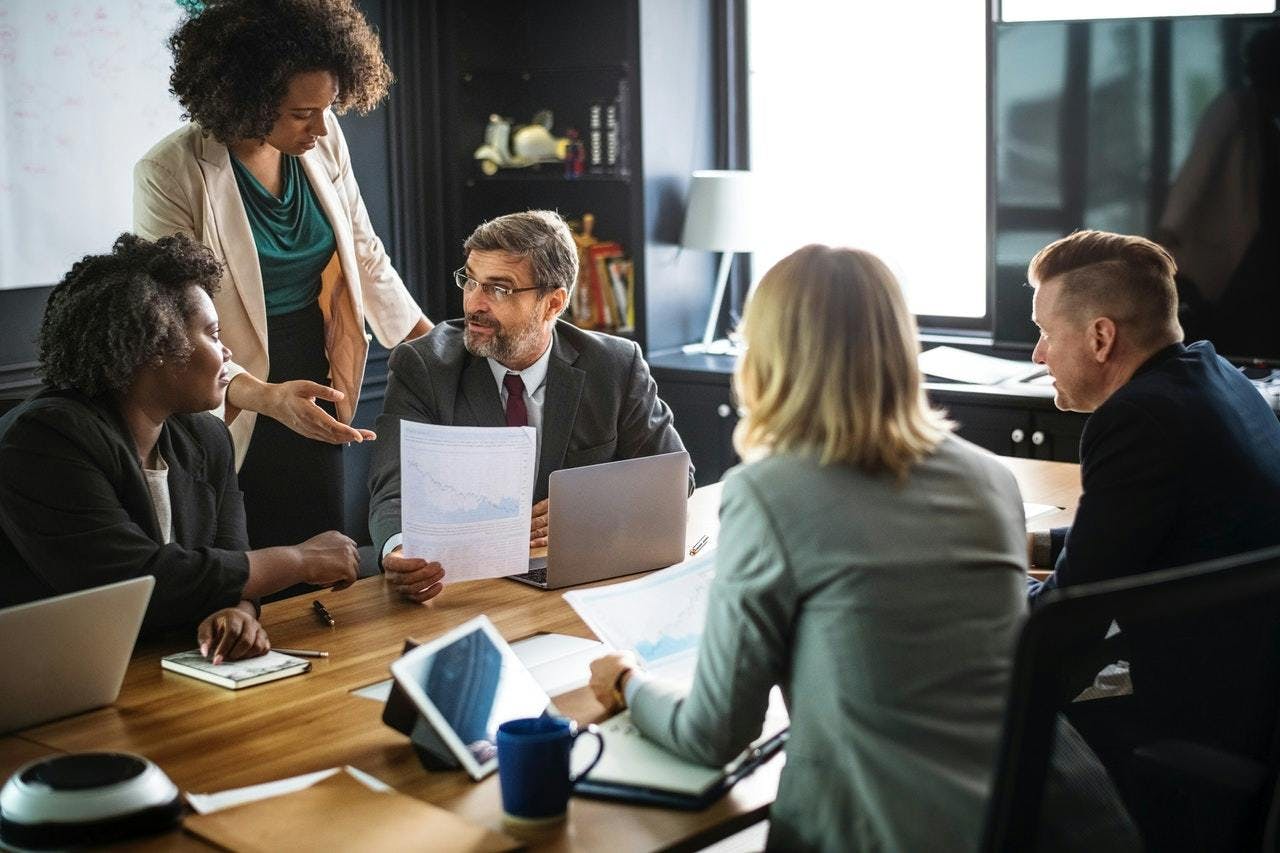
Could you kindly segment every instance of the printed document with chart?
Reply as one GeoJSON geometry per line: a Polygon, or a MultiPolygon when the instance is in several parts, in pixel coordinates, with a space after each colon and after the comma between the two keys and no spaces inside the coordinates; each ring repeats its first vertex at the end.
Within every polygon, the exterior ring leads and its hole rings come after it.
{"type": "Polygon", "coordinates": [[[637,580],[591,589],[573,590],[564,594],[565,599],[599,638],[616,649],[634,651],[649,672],[664,678],[686,682],[691,681],[697,657],[697,648],[705,623],[709,590],[714,574],[714,549],[708,549],[695,557],[637,580]]]}
{"type": "Polygon", "coordinates": [[[402,420],[400,438],[403,554],[439,562],[446,571],[446,582],[497,577],[527,572],[533,485],[536,471],[536,431],[530,427],[464,427],[431,425],[402,420]]]}

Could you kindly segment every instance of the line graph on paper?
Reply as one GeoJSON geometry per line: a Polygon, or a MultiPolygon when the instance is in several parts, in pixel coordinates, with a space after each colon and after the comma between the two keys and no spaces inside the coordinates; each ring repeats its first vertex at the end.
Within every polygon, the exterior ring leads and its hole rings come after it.
{"type": "Polygon", "coordinates": [[[566,600],[601,639],[615,648],[633,650],[650,670],[660,670],[669,677],[691,677],[706,617],[710,589],[714,576],[714,555],[714,550],[636,581],[595,589],[574,590],[564,594],[566,600]]]}
{"type": "Polygon", "coordinates": [[[438,523],[459,524],[497,521],[514,518],[520,514],[522,507],[511,491],[500,486],[496,489],[489,483],[495,475],[502,479],[505,473],[488,468],[483,476],[470,466],[456,468],[426,467],[415,462],[409,462],[419,480],[425,487],[421,492],[421,513],[438,523]]]}

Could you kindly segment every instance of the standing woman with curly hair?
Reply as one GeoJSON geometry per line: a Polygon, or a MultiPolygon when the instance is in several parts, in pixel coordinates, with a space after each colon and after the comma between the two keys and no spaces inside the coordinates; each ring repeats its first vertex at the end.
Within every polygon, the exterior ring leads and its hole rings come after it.
{"type": "Polygon", "coordinates": [[[333,530],[295,546],[248,550],[243,509],[227,427],[207,411],[218,404],[228,380],[230,352],[222,343],[213,301],[223,269],[206,247],[180,234],[151,242],[126,233],[116,241],[110,254],[85,256],[49,295],[39,335],[39,370],[47,387],[0,419],[0,608],[146,575],[155,576],[155,588],[143,622],[149,632],[197,625],[198,640],[208,656],[234,658],[263,653],[269,648],[252,600],[301,582],[346,585],[355,580],[358,564],[354,542],[333,530]]]}
{"type": "Polygon", "coordinates": [[[352,428],[367,357],[366,321],[385,347],[425,334],[432,327],[403,284],[374,233],[352,170],[348,149],[333,113],[368,112],[384,98],[392,78],[375,33],[350,0],[206,0],[203,10],[181,24],[169,41],[175,58],[170,86],[191,122],[158,143],[135,167],[134,226],[139,235],[153,239],[180,231],[205,243],[227,267],[227,283],[215,300],[225,340],[236,354],[223,412],[233,438],[252,545],[261,547],[295,541],[343,524],[342,444],[376,438],[371,431],[352,428]]]}

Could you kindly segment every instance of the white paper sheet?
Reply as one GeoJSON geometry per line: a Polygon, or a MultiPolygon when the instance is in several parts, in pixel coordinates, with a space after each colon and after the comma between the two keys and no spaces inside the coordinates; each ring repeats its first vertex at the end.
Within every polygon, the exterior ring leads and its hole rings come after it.
{"type": "Polygon", "coordinates": [[[550,633],[536,635],[511,644],[512,649],[543,689],[552,697],[588,684],[590,675],[589,666],[592,661],[610,651],[603,643],[574,636],[550,633]]]}
{"type": "Polygon", "coordinates": [[[1024,510],[1025,520],[1029,522],[1038,517],[1058,512],[1063,508],[1053,505],[1024,502],[1024,510]]]}
{"type": "Polygon", "coordinates": [[[533,483],[536,471],[536,432],[532,427],[488,428],[440,426],[401,421],[402,525],[404,554],[440,562],[446,572],[446,582],[506,576],[527,572],[533,483]]]}
{"type": "Polygon", "coordinates": [[[567,591],[563,596],[595,634],[614,648],[634,651],[650,673],[677,680],[689,680],[696,662],[697,648],[705,623],[709,587],[714,576],[714,548],[681,563],[634,581],[598,588],[567,591]]]}
{"type": "Polygon", "coordinates": [[[385,703],[388,699],[390,695],[394,679],[389,678],[351,691],[352,695],[381,703],[385,703]]]}
{"type": "MultiPolygon", "coordinates": [[[[510,644],[513,651],[550,697],[587,685],[590,675],[589,668],[590,662],[612,650],[605,644],[584,638],[554,633],[536,635],[510,644]]],[[[387,679],[352,691],[353,695],[382,703],[387,702],[394,679],[387,679]]]]}
{"type": "Polygon", "coordinates": [[[343,766],[251,786],[233,789],[211,794],[198,794],[187,792],[186,798],[193,810],[200,814],[208,814],[225,809],[305,789],[337,773],[344,771],[375,792],[390,792],[392,788],[371,775],[351,766],[343,766]]]}
{"type": "Polygon", "coordinates": [[[1044,373],[1044,368],[1024,359],[1014,360],[996,357],[947,346],[939,346],[921,353],[918,359],[919,370],[928,375],[968,383],[984,385],[994,385],[1010,382],[1026,381],[1044,373]]]}

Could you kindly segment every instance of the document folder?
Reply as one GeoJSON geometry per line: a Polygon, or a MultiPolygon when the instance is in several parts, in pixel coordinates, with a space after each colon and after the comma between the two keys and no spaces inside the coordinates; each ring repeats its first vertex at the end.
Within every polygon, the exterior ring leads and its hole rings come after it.
{"type": "Polygon", "coordinates": [[[790,730],[785,728],[751,747],[724,768],[707,768],[687,762],[667,752],[638,733],[625,712],[600,726],[605,737],[605,757],[612,760],[606,765],[604,759],[591,774],[575,783],[573,795],[589,798],[617,800],[636,804],[691,811],[705,809],[725,794],[735,783],[748,776],[783,750],[790,730]]]}

